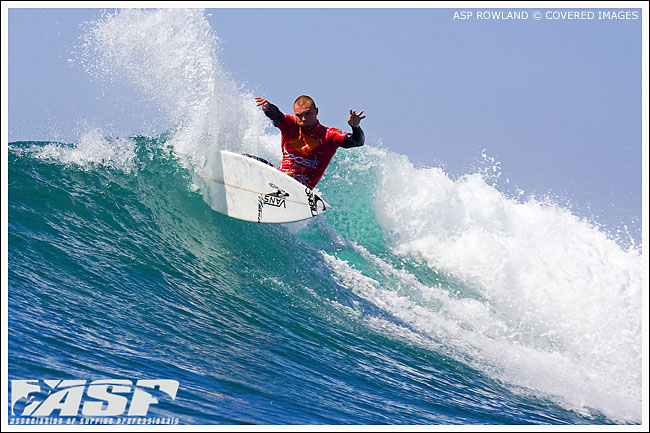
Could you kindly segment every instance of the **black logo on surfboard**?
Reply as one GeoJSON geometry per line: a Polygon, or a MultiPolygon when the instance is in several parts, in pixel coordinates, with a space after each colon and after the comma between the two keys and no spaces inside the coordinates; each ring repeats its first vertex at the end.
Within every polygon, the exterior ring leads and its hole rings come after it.
{"type": "Polygon", "coordinates": [[[285,191],[281,189],[273,183],[269,183],[269,186],[276,191],[268,193],[260,194],[258,197],[258,223],[262,223],[263,206],[268,205],[278,208],[282,207],[286,209],[286,198],[291,195],[285,191]]]}
{"type": "Polygon", "coordinates": [[[316,194],[309,188],[305,188],[305,191],[311,211],[312,217],[319,215],[318,206],[318,202],[320,202],[322,209],[323,213],[326,209],[325,202],[316,194]]]}
{"type": "Polygon", "coordinates": [[[290,194],[276,186],[275,184],[269,182],[269,186],[276,190],[273,192],[264,194],[263,199],[265,205],[270,205],[276,207],[282,207],[286,208],[286,203],[285,198],[289,197],[290,194]]]}
{"type": "Polygon", "coordinates": [[[267,193],[266,195],[280,198],[284,198],[289,197],[290,194],[281,189],[273,183],[269,183],[270,187],[276,190],[275,192],[271,193],[267,193]]]}

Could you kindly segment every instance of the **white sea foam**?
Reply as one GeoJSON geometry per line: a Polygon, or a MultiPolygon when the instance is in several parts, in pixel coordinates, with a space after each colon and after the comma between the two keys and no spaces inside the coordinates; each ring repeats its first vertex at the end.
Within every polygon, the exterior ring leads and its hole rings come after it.
{"type": "Polygon", "coordinates": [[[241,89],[221,66],[218,57],[218,39],[201,9],[171,9],[149,10],[125,9],[112,14],[107,14],[93,23],[83,37],[83,65],[90,74],[101,78],[130,82],[134,89],[158,107],[161,116],[169,120],[169,128],[174,131],[169,142],[197,175],[219,149],[250,152],[271,160],[279,160],[280,151],[274,136],[264,133],[269,121],[255,105],[253,95],[241,89]]]}
{"type": "Polygon", "coordinates": [[[431,269],[451,276],[467,287],[468,296],[455,296],[448,287],[426,287],[408,272],[397,270],[358,246],[365,258],[380,268],[386,280],[375,281],[334,258],[326,256],[335,273],[344,285],[430,337],[430,344],[468,362],[474,367],[510,385],[553,398],[559,403],[576,410],[596,409],[617,420],[637,423],[641,419],[642,307],[643,266],[640,252],[634,249],[625,250],[596,227],[556,204],[531,199],[524,201],[508,198],[486,182],[480,174],[466,175],[455,181],[439,168],[417,169],[405,157],[385,151],[376,151],[376,168],[379,175],[379,192],[375,212],[390,249],[397,254],[416,256],[426,261],[431,269]]]}
{"type": "Polygon", "coordinates": [[[42,146],[34,146],[32,149],[37,157],[56,160],[66,164],[72,164],[83,167],[100,166],[121,170],[128,173],[133,171],[135,167],[134,163],[136,146],[133,140],[121,138],[106,138],[100,129],[90,129],[82,135],[78,143],[71,145],[52,143],[42,146]]]}

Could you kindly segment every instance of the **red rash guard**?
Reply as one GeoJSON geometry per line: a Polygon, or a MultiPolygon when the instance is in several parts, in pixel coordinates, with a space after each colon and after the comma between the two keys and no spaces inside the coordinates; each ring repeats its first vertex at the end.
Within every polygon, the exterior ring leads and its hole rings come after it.
{"type": "Polygon", "coordinates": [[[338,129],[325,127],[319,123],[313,128],[307,131],[302,131],[296,123],[295,117],[285,114],[282,122],[276,125],[282,132],[282,137],[281,141],[283,154],[280,170],[288,174],[308,187],[312,190],[320,180],[337,149],[343,145],[346,133],[338,129]]]}

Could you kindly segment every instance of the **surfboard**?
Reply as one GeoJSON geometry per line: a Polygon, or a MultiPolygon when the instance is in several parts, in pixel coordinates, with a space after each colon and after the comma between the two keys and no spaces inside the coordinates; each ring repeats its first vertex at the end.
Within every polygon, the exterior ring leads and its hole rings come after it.
{"type": "Polygon", "coordinates": [[[271,166],[250,157],[223,150],[215,153],[206,163],[201,176],[203,197],[213,210],[237,219],[260,223],[285,223],[299,221],[317,216],[332,208],[317,193],[286,174],[271,166]]]}

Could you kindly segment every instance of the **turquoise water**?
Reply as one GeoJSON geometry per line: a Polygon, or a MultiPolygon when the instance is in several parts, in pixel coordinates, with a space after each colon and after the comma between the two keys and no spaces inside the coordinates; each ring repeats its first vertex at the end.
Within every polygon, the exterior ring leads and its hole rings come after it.
{"type": "MultiPolygon", "coordinates": [[[[376,213],[372,190],[381,174],[378,158],[398,157],[365,150],[337,157],[321,191],[335,209],[320,218],[285,226],[261,225],[230,219],[213,211],[192,184],[192,176],[171,153],[165,138],[135,137],[128,169],[111,167],[111,161],[82,164],[61,161],[78,147],[53,143],[22,142],[9,144],[9,259],[8,263],[9,379],[171,379],[179,381],[178,397],[151,406],[149,416],[174,416],[183,424],[567,424],[636,422],[633,411],[575,404],[559,389],[555,395],[534,379],[539,372],[533,361],[529,372],[512,369],[507,362],[492,353],[492,346],[510,345],[512,356],[570,357],[570,348],[544,346],[543,337],[527,346],[513,337],[491,335],[453,309],[466,301],[498,309],[481,289],[428,265],[425,256],[392,252],[376,213]],[[359,188],[346,190],[343,185],[353,175],[359,188]],[[530,375],[527,386],[518,375],[530,375]]],[[[569,375],[581,392],[595,392],[592,384],[575,372],[569,375]]],[[[494,310],[492,318],[506,314],[494,310]]],[[[525,323],[510,324],[513,330],[525,323]]],[[[636,399],[628,404],[638,409],[636,399]]]]}

